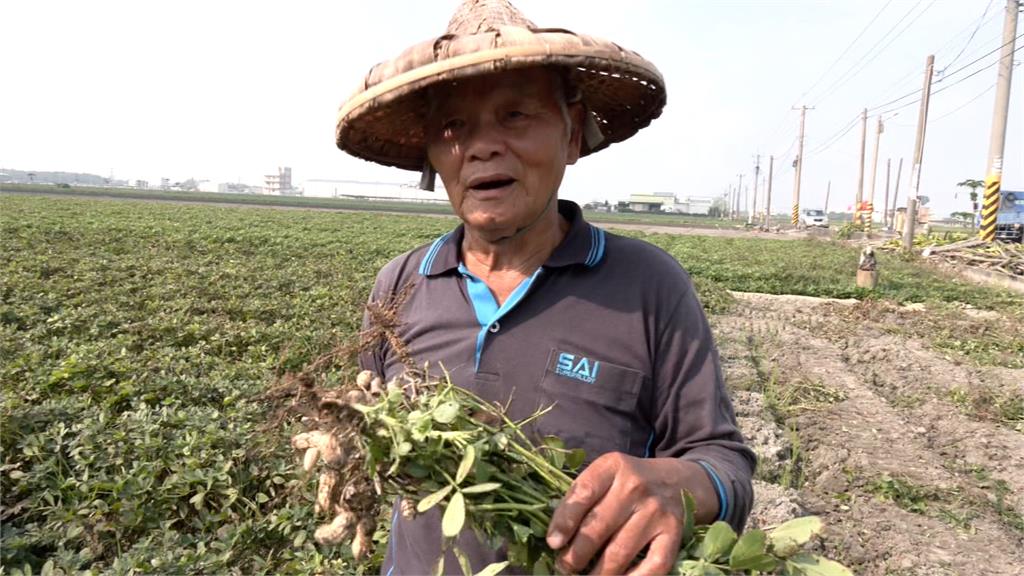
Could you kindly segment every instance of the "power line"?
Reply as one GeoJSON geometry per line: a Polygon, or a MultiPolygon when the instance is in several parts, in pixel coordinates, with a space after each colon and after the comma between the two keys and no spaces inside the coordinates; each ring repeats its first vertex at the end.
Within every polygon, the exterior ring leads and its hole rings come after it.
{"type": "MultiPolygon", "coordinates": [[[[946,113],[933,119],[928,120],[930,125],[950,116],[961,110],[984,96],[998,85],[994,83],[989,86],[983,91],[962,104],[961,105],[946,113]]],[[[913,127],[912,124],[893,123],[899,126],[908,127],[913,127]]]]}
{"type": "Polygon", "coordinates": [[[766,149],[768,143],[774,141],[784,127],[790,124],[790,129],[785,131],[785,133],[788,137],[788,133],[793,130],[793,128],[789,121],[789,114],[787,113],[783,119],[773,131],[769,137],[762,141],[760,148],[766,149]]]}
{"type": "Polygon", "coordinates": [[[1013,43],[1017,40],[1019,40],[1024,37],[1024,33],[1021,33],[1013,39],[1004,43],[982,56],[946,75],[939,81],[945,80],[952,76],[953,76],[967,68],[1000,50],[1005,46],[1013,43]]]}
{"type": "MultiPolygon", "coordinates": [[[[945,85],[938,89],[932,92],[932,96],[940,93],[966,80],[999,64],[1001,59],[995,61],[990,64],[975,71],[951,84],[945,85]]],[[[891,109],[881,112],[881,114],[884,114],[895,111],[920,102],[920,97],[918,99],[891,109]]],[[[1011,52],[1011,54],[1017,53],[1024,48],[1024,44],[1011,52]]]]}
{"type": "MultiPolygon", "coordinates": [[[[999,46],[989,52],[969,63],[946,75],[934,83],[938,84],[946,80],[967,68],[1002,49],[1006,45],[1016,41],[1024,36],[1023,32],[1014,39],[999,46]]],[[[922,89],[915,90],[882,104],[869,108],[869,113],[884,107],[886,107],[902,100],[920,93],[922,89]]],[[[982,69],[986,69],[999,62],[998,61],[982,69]]],[[[911,103],[919,102],[919,99],[911,103]]],[[[1021,48],[1018,48],[1015,52],[1021,48]]]]}
{"type": "MultiPolygon", "coordinates": [[[[919,65],[916,64],[911,68],[897,80],[889,84],[889,87],[880,93],[880,99],[887,99],[900,88],[908,83],[914,76],[920,72],[919,65]]],[[[949,38],[943,45],[932,52],[937,55],[950,46],[959,38],[975,26],[975,30],[986,25],[999,15],[999,11],[995,11],[986,18],[983,18],[979,25],[971,23],[949,38]]],[[[981,46],[987,45],[1002,38],[1002,34],[998,33],[981,44],[981,46]]],[[[962,52],[966,52],[969,43],[964,45],[962,52]]],[[[916,89],[910,95],[916,94],[920,89],[916,89]]],[[[972,50],[973,55],[978,53],[978,50],[972,50]]],[[[941,75],[938,71],[936,74],[941,75]]]]}
{"type": "Polygon", "coordinates": [[[820,84],[820,83],[834,68],[850,50],[892,2],[892,0],[888,0],[869,22],[865,25],[854,39],[832,63],[818,79],[813,83],[811,87],[804,91],[800,98],[801,101],[820,84]]]}
{"type": "Polygon", "coordinates": [[[918,13],[910,23],[896,34],[889,43],[875,53],[875,49],[891,35],[924,0],[918,0],[896,23],[893,27],[888,30],[868,51],[828,88],[825,93],[815,101],[820,102],[832,94],[855,76],[869,64],[875,60],[889,45],[909,29],[918,18],[930,9],[934,5],[936,0],[932,0],[922,11],[918,13]]]}
{"type": "Polygon", "coordinates": [[[989,0],[982,15],[978,20],[978,23],[965,44],[953,59],[941,70],[936,73],[941,77],[952,64],[958,60],[973,40],[983,23],[986,15],[991,7],[993,0],[989,0]]]}
{"type": "Polygon", "coordinates": [[[856,114],[850,122],[830,137],[825,140],[825,142],[806,154],[806,156],[812,156],[824,151],[833,145],[855,127],[860,120],[860,114],[856,114]]]}
{"type": "Polygon", "coordinates": [[[799,139],[795,137],[789,147],[786,151],[781,154],[774,155],[780,159],[780,164],[783,164],[782,160],[788,159],[790,153],[796,145],[799,139]]]}

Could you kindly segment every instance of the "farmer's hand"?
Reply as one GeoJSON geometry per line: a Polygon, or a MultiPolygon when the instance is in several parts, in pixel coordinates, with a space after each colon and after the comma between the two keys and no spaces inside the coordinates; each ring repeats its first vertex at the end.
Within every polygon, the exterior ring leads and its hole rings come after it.
{"type": "Polygon", "coordinates": [[[698,523],[710,523],[718,513],[718,500],[710,480],[698,463],[674,458],[637,458],[621,453],[609,453],[598,458],[577,478],[553,516],[547,534],[547,543],[553,550],[561,550],[555,568],[564,573],[577,573],[586,568],[599,550],[604,550],[593,569],[593,574],[625,574],[639,553],[649,545],[645,559],[630,570],[628,574],[666,574],[677,556],[682,536],[683,510],[680,492],[685,489],[693,495],[696,503],[696,519],[698,523]]]}

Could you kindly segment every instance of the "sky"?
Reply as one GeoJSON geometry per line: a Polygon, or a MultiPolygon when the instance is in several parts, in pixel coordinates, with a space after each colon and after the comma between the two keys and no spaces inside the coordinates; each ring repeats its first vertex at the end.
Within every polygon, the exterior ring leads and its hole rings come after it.
{"type": "MultiPolygon", "coordinates": [[[[609,39],[644,56],[658,67],[666,80],[668,102],[662,117],[630,139],[582,160],[568,170],[559,196],[579,201],[626,199],[630,193],[673,192],[680,196],[721,196],[743,176],[744,187],[751,183],[757,154],[766,178],[769,156],[775,156],[772,211],[787,213],[792,199],[799,112],[791,108],[807,105],[801,206],[823,209],[830,181],[829,210],[847,209],[856,193],[860,163],[861,109],[869,109],[864,195],[869,194],[877,112],[886,120],[879,153],[876,205],[883,200],[886,162],[891,159],[893,189],[899,158],[904,159],[899,198],[903,206],[909,184],[919,105],[914,103],[923,81],[926,56],[934,53],[936,74],[924,147],[920,191],[940,214],[970,209],[966,191],[955,183],[985,177],[995,95],[997,49],[1002,43],[1005,0],[714,1],[682,0],[513,0],[540,27],[559,27],[609,39]]],[[[36,0],[4,3],[0,51],[0,168],[86,172],[130,180],[197,179],[258,185],[279,166],[291,166],[297,185],[310,178],[403,183],[416,181],[419,175],[351,158],[334,147],[336,112],[373,64],[397,56],[406,46],[441,34],[459,0],[409,0],[269,2],[211,1],[137,2],[36,0]]],[[[1024,66],[1014,69],[1004,160],[1004,188],[1024,190],[1024,66]]]]}

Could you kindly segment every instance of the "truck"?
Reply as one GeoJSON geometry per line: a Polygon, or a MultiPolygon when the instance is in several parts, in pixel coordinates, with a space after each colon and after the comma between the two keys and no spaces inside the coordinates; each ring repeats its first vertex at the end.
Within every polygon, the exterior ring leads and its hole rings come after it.
{"type": "Polygon", "coordinates": [[[1004,242],[1015,242],[1020,243],[1024,242],[1024,191],[1001,190],[996,222],[995,239],[1004,242]]]}

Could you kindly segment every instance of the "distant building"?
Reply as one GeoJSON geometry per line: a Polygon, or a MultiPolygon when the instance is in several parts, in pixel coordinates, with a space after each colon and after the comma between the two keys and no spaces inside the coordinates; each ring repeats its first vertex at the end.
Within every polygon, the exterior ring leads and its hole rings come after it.
{"type": "Polygon", "coordinates": [[[667,192],[657,192],[659,193],[647,194],[634,193],[630,195],[628,202],[631,210],[639,212],[658,212],[662,211],[664,206],[672,206],[676,203],[675,194],[667,192]]]}
{"type": "Polygon", "coordinates": [[[149,188],[148,181],[144,180],[135,180],[135,182],[134,187],[140,189],[147,189],[149,188]]]}
{"type": "Polygon", "coordinates": [[[666,212],[688,214],[708,214],[714,202],[714,197],[688,196],[680,199],[672,192],[657,192],[652,194],[631,194],[628,201],[629,208],[636,212],[666,212]]]}
{"type": "Polygon", "coordinates": [[[689,214],[709,214],[714,202],[714,197],[707,197],[694,196],[690,197],[686,197],[676,203],[674,207],[674,212],[689,214]]]}
{"type": "Polygon", "coordinates": [[[278,174],[265,175],[265,187],[268,194],[275,195],[302,195],[302,191],[297,191],[292,185],[292,173],[290,167],[278,167],[278,174]]]}

